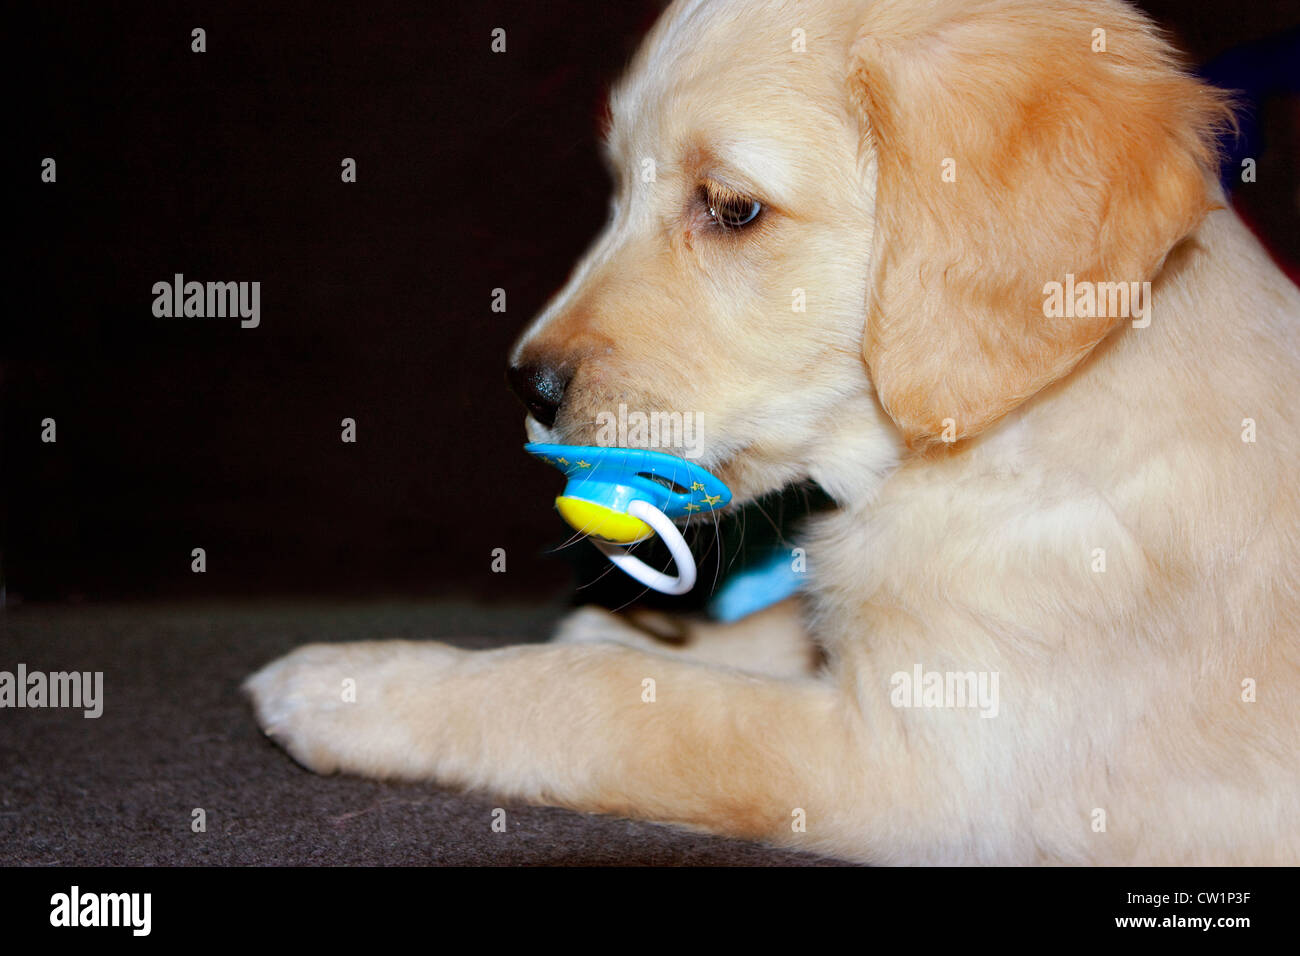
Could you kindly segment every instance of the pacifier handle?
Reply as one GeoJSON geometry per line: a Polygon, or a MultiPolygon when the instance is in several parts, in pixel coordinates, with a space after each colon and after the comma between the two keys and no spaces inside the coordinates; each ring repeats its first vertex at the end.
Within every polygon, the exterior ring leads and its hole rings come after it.
{"type": "Polygon", "coordinates": [[[589,539],[621,570],[651,589],[670,595],[680,595],[689,592],[696,582],[696,566],[689,547],[673,521],[659,509],[645,501],[633,500],[627,508],[627,513],[646,522],[662,539],[670,551],[678,572],[676,578],[650,567],[623,547],[593,535],[589,539]]]}

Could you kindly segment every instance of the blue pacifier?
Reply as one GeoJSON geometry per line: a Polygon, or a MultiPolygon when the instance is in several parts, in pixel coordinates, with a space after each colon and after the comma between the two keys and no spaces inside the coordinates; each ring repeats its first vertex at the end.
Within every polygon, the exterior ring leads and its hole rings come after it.
{"type": "Polygon", "coordinates": [[[568,480],[562,495],[555,499],[556,508],[571,527],[589,537],[615,565],[646,586],[668,594],[684,594],[694,586],[697,571],[689,548],[672,519],[707,513],[725,506],[733,497],[726,485],[702,468],[678,456],[644,449],[531,443],[524,446],[527,452],[563,471],[568,480]],[[678,568],[676,578],[656,570],[630,554],[624,547],[657,535],[666,543],[678,568]]]}

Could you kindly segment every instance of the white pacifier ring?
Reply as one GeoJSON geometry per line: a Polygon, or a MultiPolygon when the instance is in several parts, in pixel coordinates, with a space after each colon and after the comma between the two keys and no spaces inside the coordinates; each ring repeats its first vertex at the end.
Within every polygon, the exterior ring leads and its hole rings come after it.
{"type": "Polygon", "coordinates": [[[668,595],[680,595],[689,592],[696,582],[696,566],[689,547],[674,522],[658,508],[642,500],[634,500],[629,505],[626,513],[643,521],[655,531],[668,547],[677,569],[675,577],[652,568],[620,546],[593,536],[589,539],[620,569],[647,587],[668,595]]]}

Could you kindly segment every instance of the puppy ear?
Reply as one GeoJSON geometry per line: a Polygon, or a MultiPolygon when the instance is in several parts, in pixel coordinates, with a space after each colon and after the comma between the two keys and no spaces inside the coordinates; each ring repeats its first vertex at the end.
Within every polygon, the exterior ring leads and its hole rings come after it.
{"type": "Polygon", "coordinates": [[[1039,0],[1000,0],[922,5],[876,0],[851,52],[851,85],[878,167],[874,281],[863,347],[880,399],[910,444],[976,434],[1078,364],[1124,317],[1047,317],[1045,306],[1047,283],[1150,281],[1173,246],[1193,231],[1214,201],[1215,135],[1233,122],[1226,96],[1182,74],[1170,49],[1140,14],[1119,3],[1058,3],[1043,11],[1039,0]]]}

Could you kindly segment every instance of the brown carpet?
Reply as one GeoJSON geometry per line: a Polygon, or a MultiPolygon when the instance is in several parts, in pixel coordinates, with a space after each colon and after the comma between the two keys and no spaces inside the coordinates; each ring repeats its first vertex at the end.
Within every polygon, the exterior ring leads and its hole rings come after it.
{"type": "Polygon", "coordinates": [[[257,667],[300,643],[390,637],[447,639],[461,646],[483,648],[545,638],[562,609],[549,607],[485,608],[456,603],[316,605],[169,606],[21,606],[0,612],[0,669],[104,671],[104,715],[86,720],[78,710],[0,709],[0,864],[48,865],[818,865],[834,861],[649,824],[504,802],[489,795],[457,792],[428,785],[383,783],[346,777],[318,777],[300,768],[259,733],[238,684],[257,667]],[[507,809],[508,831],[491,832],[492,809],[507,809]],[[206,812],[206,833],[190,829],[195,807],[206,812]]]}

